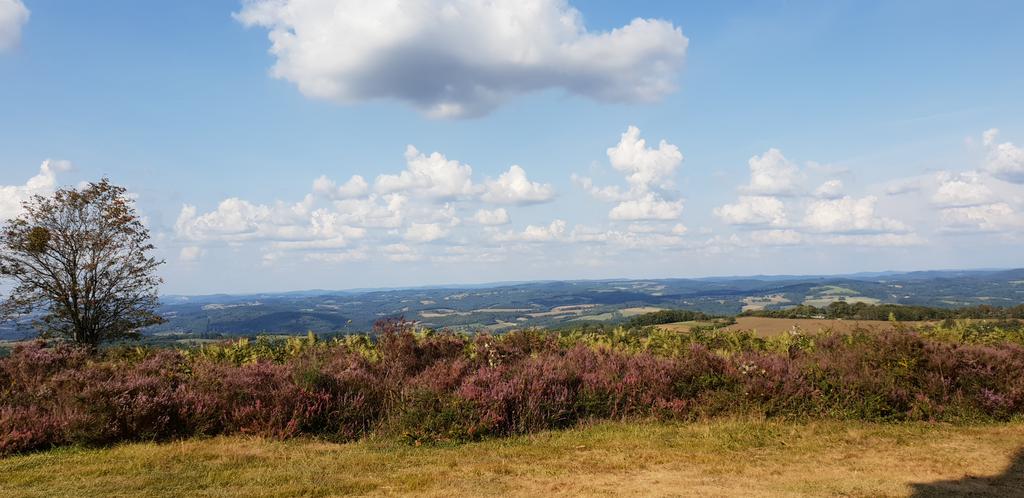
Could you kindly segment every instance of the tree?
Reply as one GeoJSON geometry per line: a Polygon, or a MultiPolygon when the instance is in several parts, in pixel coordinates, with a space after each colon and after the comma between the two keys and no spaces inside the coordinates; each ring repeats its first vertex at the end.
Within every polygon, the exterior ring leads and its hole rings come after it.
{"type": "Polygon", "coordinates": [[[0,234],[0,279],[12,280],[14,285],[9,295],[0,305],[0,320],[33,317],[33,324],[43,337],[60,337],[94,348],[104,341],[138,337],[139,328],[164,322],[155,312],[158,302],[157,288],[163,282],[156,274],[157,267],[164,262],[149,255],[154,248],[149,242],[149,232],[140,219],[126,190],[104,179],[79,189],[60,189],[50,196],[37,195],[23,203],[22,214],[6,222],[0,234]]]}

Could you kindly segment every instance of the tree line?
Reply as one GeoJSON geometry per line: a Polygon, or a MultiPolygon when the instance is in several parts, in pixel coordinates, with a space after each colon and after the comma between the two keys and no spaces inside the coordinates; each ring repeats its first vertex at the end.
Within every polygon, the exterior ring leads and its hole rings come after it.
{"type": "Polygon", "coordinates": [[[909,305],[853,303],[838,301],[823,307],[817,307],[809,305],[801,305],[784,309],[760,310],[743,312],[740,316],[751,316],[777,318],[815,318],[869,320],[923,321],[954,319],[1024,319],[1024,304],[1011,307],[999,307],[985,304],[958,308],[943,308],[909,305]]]}

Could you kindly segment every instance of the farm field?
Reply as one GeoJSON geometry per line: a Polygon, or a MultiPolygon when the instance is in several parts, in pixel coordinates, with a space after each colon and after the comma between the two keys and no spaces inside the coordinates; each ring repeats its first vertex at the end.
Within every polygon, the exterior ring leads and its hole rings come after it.
{"type": "MultiPolygon", "coordinates": [[[[722,330],[734,331],[749,330],[762,337],[770,337],[789,332],[795,326],[807,333],[815,333],[827,330],[843,333],[859,328],[885,330],[894,327],[891,322],[879,320],[847,320],[825,319],[797,319],[758,317],[745,316],[736,318],[736,323],[723,328],[722,330]]],[[[663,328],[676,331],[689,331],[694,325],[710,325],[712,322],[680,322],[660,326],[663,328]]],[[[908,327],[915,327],[926,322],[903,321],[898,323],[908,327]]]]}
{"type": "MultiPolygon", "coordinates": [[[[795,326],[806,332],[814,333],[829,330],[842,333],[851,331],[857,328],[872,328],[883,330],[892,328],[893,324],[887,321],[861,320],[806,319],[795,319],[752,317],[737,317],[737,323],[724,328],[728,330],[752,330],[761,336],[773,336],[790,331],[795,326]]],[[[913,327],[924,322],[898,322],[905,326],[913,327]]]]}
{"type": "Polygon", "coordinates": [[[798,423],[732,419],[686,424],[636,423],[607,423],[583,428],[451,446],[433,447],[371,440],[339,445],[302,438],[285,442],[234,436],[166,443],[133,443],[105,449],[62,449],[0,459],[0,495],[34,497],[87,496],[583,496],[963,496],[1021,496],[1024,492],[1024,425],[1019,423],[963,427],[937,424],[876,424],[853,422],[798,423]]]}

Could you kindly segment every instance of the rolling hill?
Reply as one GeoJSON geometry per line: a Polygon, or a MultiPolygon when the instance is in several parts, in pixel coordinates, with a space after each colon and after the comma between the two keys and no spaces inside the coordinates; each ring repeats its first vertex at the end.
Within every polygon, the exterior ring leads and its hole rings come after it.
{"type": "MultiPolygon", "coordinates": [[[[614,321],[657,308],[680,308],[727,315],[750,309],[771,309],[803,304],[821,306],[837,301],[953,307],[983,304],[1006,306],[1024,303],[1024,269],[1006,270],[899,272],[843,275],[723,277],[692,279],[629,279],[511,283],[421,288],[335,291],[323,290],[243,295],[164,296],[160,311],[168,322],[145,331],[149,334],[183,334],[196,337],[266,333],[304,333],[310,330],[319,333],[366,331],[380,318],[400,316],[420,322],[426,327],[498,331],[527,326],[549,326],[614,321]]],[[[31,335],[31,331],[8,324],[0,329],[0,339],[18,339],[31,335]]]]}

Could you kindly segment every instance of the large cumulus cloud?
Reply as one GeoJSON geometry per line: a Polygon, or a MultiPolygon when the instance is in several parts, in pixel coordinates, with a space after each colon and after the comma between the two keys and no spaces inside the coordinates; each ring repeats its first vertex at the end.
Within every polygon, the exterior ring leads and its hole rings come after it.
{"type": "Polygon", "coordinates": [[[395,99],[409,103],[432,117],[454,118],[484,115],[515,95],[550,88],[561,88],[570,93],[608,102],[654,102],[675,89],[675,78],[689,42],[680,29],[667,21],[637,18],[624,26],[601,33],[587,30],[580,12],[563,0],[383,0],[371,2],[356,0],[245,0],[236,17],[244,26],[259,26],[269,30],[270,51],[276,58],[272,76],[290,81],[309,97],[347,103],[378,99],[395,99]]]}

